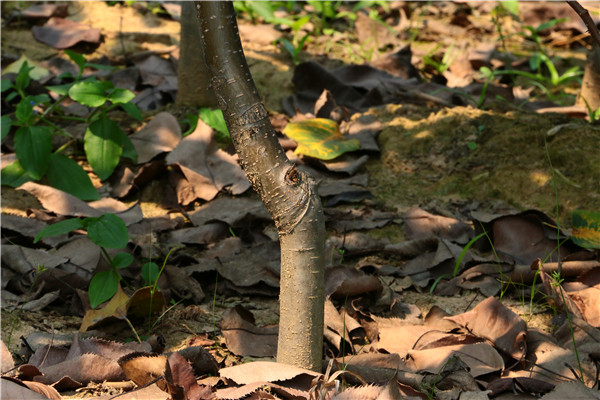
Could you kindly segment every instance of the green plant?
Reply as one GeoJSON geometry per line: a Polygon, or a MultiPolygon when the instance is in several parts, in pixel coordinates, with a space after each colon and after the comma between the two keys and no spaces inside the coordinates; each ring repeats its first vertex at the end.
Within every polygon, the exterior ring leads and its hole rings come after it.
{"type": "Polygon", "coordinates": [[[583,100],[586,106],[586,108],[588,112],[589,122],[592,124],[597,123],[600,119],[600,107],[599,107],[595,110],[593,110],[585,98],[583,98],[583,100]]]}
{"type": "Polygon", "coordinates": [[[100,304],[112,298],[117,291],[119,283],[123,279],[118,270],[128,267],[133,261],[133,256],[128,253],[118,253],[111,258],[106,249],[122,249],[126,247],[129,240],[127,228],[122,219],[113,214],[105,214],[99,217],[93,217],[80,219],[76,218],[69,219],[47,226],[35,236],[34,243],[43,238],[69,233],[74,230],[86,230],[90,240],[99,246],[111,266],[109,270],[97,272],[91,280],[89,285],[88,294],[91,308],[95,308],[100,304]]]}
{"type": "MultiPolygon", "coordinates": [[[[475,135],[478,137],[482,135],[484,130],[485,130],[485,126],[483,125],[478,125],[476,129],[475,135]]],[[[473,151],[474,150],[475,150],[477,146],[476,142],[472,141],[469,141],[467,144],[468,148],[473,151]]]]}
{"type": "Polygon", "coordinates": [[[85,201],[96,200],[100,198],[88,175],[81,166],[62,153],[78,141],[74,136],[53,122],[59,120],[82,122],[88,125],[83,140],[84,153],[90,165],[98,177],[103,180],[110,176],[122,157],[136,161],[137,154],[127,135],[120,129],[119,125],[108,116],[108,112],[119,106],[137,120],[141,120],[141,112],[131,101],[134,95],[131,91],[114,87],[111,82],[82,77],[84,68],[102,66],[85,62],[84,56],[67,50],[66,53],[79,68],[79,72],[76,77],[68,73],[62,74],[60,78],[71,82],[46,88],[60,96],[55,102],[47,94],[35,95],[26,94],[31,81],[30,72],[34,69],[25,61],[21,66],[14,83],[9,80],[2,80],[1,92],[7,92],[6,103],[19,98],[13,113],[2,116],[2,139],[6,136],[13,126],[17,128],[14,135],[15,149],[17,160],[1,170],[2,184],[16,187],[28,181],[40,180],[45,176],[51,186],[69,193],[85,201]],[[58,105],[68,98],[94,110],[85,118],[65,115],[58,105]],[[53,151],[53,136],[64,136],[68,138],[66,143],[53,151]]]}
{"type": "Polygon", "coordinates": [[[454,50],[454,45],[452,44],[444,53],[441,59],[435,56],[435,54],[442,46],[442,44],[438,44],[435,48],[430,51],[425,55],[423,60],[425,66],[429,66],[433,67],[438,74],[443,74],[450,66],[458,54],[458,52],[454,50]]]}

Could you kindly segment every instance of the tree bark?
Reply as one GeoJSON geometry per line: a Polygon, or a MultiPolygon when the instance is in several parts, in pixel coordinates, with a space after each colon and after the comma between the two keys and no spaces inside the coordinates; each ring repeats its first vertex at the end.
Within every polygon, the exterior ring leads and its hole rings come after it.
{"type": "Polygon", "coordinates": [[[201,44],[200,31],[195,9],[194,4],[188,1],[181,1],[181,8],[180,53],[178,65],[178,90],[176,100],[177,104],[195,107],[215,107],[217,104],[216,99],[210,84],[210,73],[204,59],[203,48],[201,44]]]}
{"type": "Polygon", "coordinates": [[[308,175],[300,171],[289,161],[280,145],[250,74],[242,48],[232,3],[228,1],[204,2],[196,0],[195,4],[200,21],[205,58],[212,75],[212,86],[227,123],[240,163],[252,185],[271,214],[279,234],[281,249],[280,308],[279,332],[277,361],[320,371],[322,358],[324,299],[324,253],[325,233],[323,212],[315,181],[308,175]]]}

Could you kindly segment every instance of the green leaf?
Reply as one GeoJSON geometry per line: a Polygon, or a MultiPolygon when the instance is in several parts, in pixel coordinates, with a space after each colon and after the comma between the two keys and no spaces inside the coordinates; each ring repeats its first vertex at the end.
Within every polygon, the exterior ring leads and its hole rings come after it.
{"type": "Polygon", "coordinates": [[[0,175],[0,180],[2,185],[14,187],[18,187],[26,182],[36,180],[28,174],[22,167],[18,160],[2,168],[0,175]]]}
{"type": "Polygon", "coordinates": [[[12,119],[7,115],[3,115],[0,119],[1,134],[0,139],[0,140],[4,140],[4,139],[10,131],[10,130],[12,126],[12,119]]]}
{"type": "Polygon", "coordinates": [[[186,122],[190,125],[189,129],[185,131],[182,135],[184,137],[194,132],[197,126],[199,118],[199,116],[192,114],[186,114],[186,119],[182,122],[186,122]]]}
{"type": "Polygon", "coordinates": [[[67,49],[65,52],[72,61],[79,67],[81,72],[84,69],[85,65],[85,58],[83,55],[67,49]]]}
{"type": "Polygon", "coordinates": [[[127,228],[122,219],[113,214],[105,214],[96,219],[91,219],[87,225],[88,236],[93,242],[102,247],[107,248],[125,248],[129,240],[127,228]]]}
{"type": "Polygon", "coordinates": [[[139,121],[142,121],[142,114],[140,109],[134,104],[130,102],[126,103],[121,103],[120,106],[132,117],[139,121]]]}
{"type": "Polygon", "coordinates": [[[505,0],[499,3],[499,4],[507,11],[516,16],[518,16],[519,12],[519,5],[517,0],[505,0]]]}
{"type": "Polygon", "coordinates": [[[31,97],[27,96],[20,101],[16,108],[15,115],[19,124],[22,125],[26,125],[30,123],[34,118],[34,114],[33,107],[35,103],[31,97]]]}
{"type": "Polygon", "coordinates": [[[57,94],[62,96],[68,94],[69,90],[69,89],[76,83],[73,82],[69,83],[60,85],[56,85],[46,86],[46,89],[53,92],[57,93],[57,94]]]}
{"type": "Polygon", "coordinates": [[[142,271],[141,272],[143,280],[149,285],[153,284],[158,278],[159,274],[159,268],[157,264],[153,262],[147,262],[149,263],[145,263],[142,267],[142,271]]]}
{"type": "Polygon", "coordinates": [[[339,130],[338,124],[330,119],[320,118],[305,120],[288,124],[282,132],[297,142],[298,146],[294,153],[303,154],[312,157],[324,160],[330,160],[335,158],[346,152],[357,150],[360,148],[360,142],[355,139],[345,139],[339,130]]]}
{"type": "Polygon", "coordinates": [[[38,233],[34,239],[34,243],[37,243],[41,238],[56,236],[68,233],[74,230],[84,228],[84,225],[81,219],[77,218],[72,218],[47,226],[38,233]]]}
{"type": "Polygon", "coordinates": [[[103,105],[107,99],[106,91],[114,85],[110,82],[90,81],[83,81],[75,83],[69,90],[68,93],[71,99],[89,107],[98,107],[103,105]]]}
{"type": "Polygon", "coordinates": [[[219,109],[201,108],[199,111],[199,115],[200,119],[212,128],[216,130],[229,136],[229,132],[226,124],[221,110],[219,109]]]}
{"type": "Polygon", "coordinates": [[[574,210],[572,213],[572,224],[573,226],[571,239],[578,245],[585,248],[600,249],[600,212],[596,212],[580,210],[574,210]]]}
{"type": "Polygon", "coordinates": [[[112,260],[112,264],[115,268],[120,269],[128,267],[133,261],[133,257],[131,254],[127,253],[119,253],[114,256],[112,260]]]}
{"type": "Polygon", "coordinates": [[[41,178],[45,174],[49,164],[52,148],[52,133],[47,127],[30,126],[32,127],[23,127],[17,130],[15,134],[15,151],[18,159],[22,167],[28,172],[30,176],[37,180],[41,178]]]}
{"type": "Polygon", "coordinates": [[[96,308],[97,306],[113,297],[117,291],[119,280],[120,279],[116,272],[112,269],[109,270],[101,271],[94,275],[94,276],[90,282],[88,293],[91,308],[96,308]]]}
{"type": "Polygon", "coordinates": [[[100,200],[100,196],[91,181],[87,173],[83,170],[81,166],[71,159],[61,154],[52,154],[47,172],[47,177],[51,186],[73,195],[84,201],[100,200]]]}
{"type": "Polygon", "coordinates": [[[88,160],[94,171],[101,180],[108,178],[112,173],[117,165],[123,151],[123,142],[124,134],[116,123],[105,116],[103,116],[88,126],[84,136],[84,149],[88,160]]]}
{"type": "Polygon", "coordinates": [[[22,90],[24,90],[29,86],[30,82],[30,78],[29,73],[34,68],[28,66],[28,62],[24,60],[19,69],[18,75],[17,75],[15,83],[16,87],[22,90]]]}
{"type": "Polygon", "coordinates": [[[115,88],[110,92],[108,96],[108,100],[109,100],[115,104],[122,104],[127,103],[132,100],[135,96],[135,94],[129,90],[120,88],[115,88]]]}
{"type": "Polygon", "coordinates": [[[2,79],[0,82],[0,93],[2,93],[12,88],[13,87],[12,82],[8,79],[2,79]]]}
{"type": "Polygon", "coordinates": [[[123,137],[123,151],[121,157],[130,159],[133,163],[137,163],[137,157],[138,155],[136,150],[133,144],[128,136],[124,134],[123,137]]]}

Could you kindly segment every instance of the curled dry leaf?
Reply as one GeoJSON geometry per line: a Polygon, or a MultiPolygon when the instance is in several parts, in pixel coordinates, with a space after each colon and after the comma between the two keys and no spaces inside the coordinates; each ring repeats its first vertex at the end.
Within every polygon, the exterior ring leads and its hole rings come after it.
{"type": "Polygon", "coordinates": [[[14,380],[9,378],[1,377],[2,381],[0,385],[0,398],[4,399],[25,400],[48,400],[49,398],[53,400],[57,399],[61,399],[60,395],[57,397],[50,397],[44,394],[34,391],[29,388],[23,383],[18,383],[14,380]]]}
{"type": "Polygon", "coordinates": [[[237,195],[246,191],[250,186],[245,174],[237,162],[237,158],[218,148],[213,141],[212,129],[200,120],[195,131],[181,140],[175,149],[168,155],[166,160],[168,164],[179,166],[185,177],[192,185],[195,196],[207,201],[211,200],[227,186],[232,194],[237,195]]]}
{"type": "Polygon", "coordinates": [[[526,323],[517,315],[507,308],[494,297],[490,297],[479,303],[473,310],[454,316],[445,318],[456,323],[461,326],[465,327],[468,331],[475,335],[488,340],[493,343],[495,347],[507,354],[518,360],[524,357],[526,350],[526,323]]]}
{"type": "Polygon", "coordinates": [[[382,285],[378,277],[372,275],[368,275],[363,272],[356,269],[342,266],[338,266],[326,269],[325,288],[325,294],[327,297],[340,298],[352,297],[370,292],[380,292],[382,289],[382,285]]]}

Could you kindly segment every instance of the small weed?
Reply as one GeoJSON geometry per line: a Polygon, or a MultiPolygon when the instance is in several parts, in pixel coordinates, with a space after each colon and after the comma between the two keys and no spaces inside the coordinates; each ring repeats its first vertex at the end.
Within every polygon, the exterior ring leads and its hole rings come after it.
{"type": "Polygon", "coordinates": [[[9,103],[18,98],[14,112],[2,116],[1,123],[2,140],[8,134],[13,126],[17,128],[14,135],[15,151],[18,160],[1,169],[2,185],[17,187],[26,182],[39,180],[46,177],[51,186],[69,193],[85,201],[98,200],[100,196],[94,187],[87,173],[74,161],[63,154],[66,149],[77,143],[77,139],[64,129],[55,124],[53,120],[66,120],[85,123],[87,128],[83,138],[83,147],[88,162],[98,177],[103,180],[111,175],[122,157],[130,159],[135,162],[137,154],[129,138],[107,114],[118,106],[138,120],[142,120],[140,110],[130,101],[136,96],[129,90],[117,88],[110,81],[100,81],[95,78],[83,78],[82,73],[86,67],[107,68],[96,64],[88,63],[82,55],[66,50],[66,54],[80,69],[76,76],[66,73],[59,77],[72,82],[45,88],[61,96],[54,102],[47,94],[31,95],[27,93],[31,81],[30,74],[34,69],[25,60],[21,66],[14,83],[7,79],[3,79],[0,89],[2,93],[8,92],[5,101],[9,103]],[[64,115],[58,106],[68,98],[82,105],[95,109],[85,118],[64,115]],[[54,136],[66,136],[69,140],[54,152],[52,143],[54,136]]]}
{"type": "Polygon", "coordinates": [[[86,230],[90,240],[99,246],[111,266],[109,270],[97,272],[90,282],[88,292],[91,307],[94,308],[113,297],[117,290],[120,281],[124,281],[118,270],[128,267],[133,261],[133,256],[128,253],[118,253],[112,258],[105,249],[122,249],[127,246],[129,239],[127,228],[122,219],[113,214],[105,214],[101,216],[81,219],[77,218],[69,219],[48,226],[38,233],[34,240],[34,244],[42,238],[65,234],[75,230],[86,230]]]}

